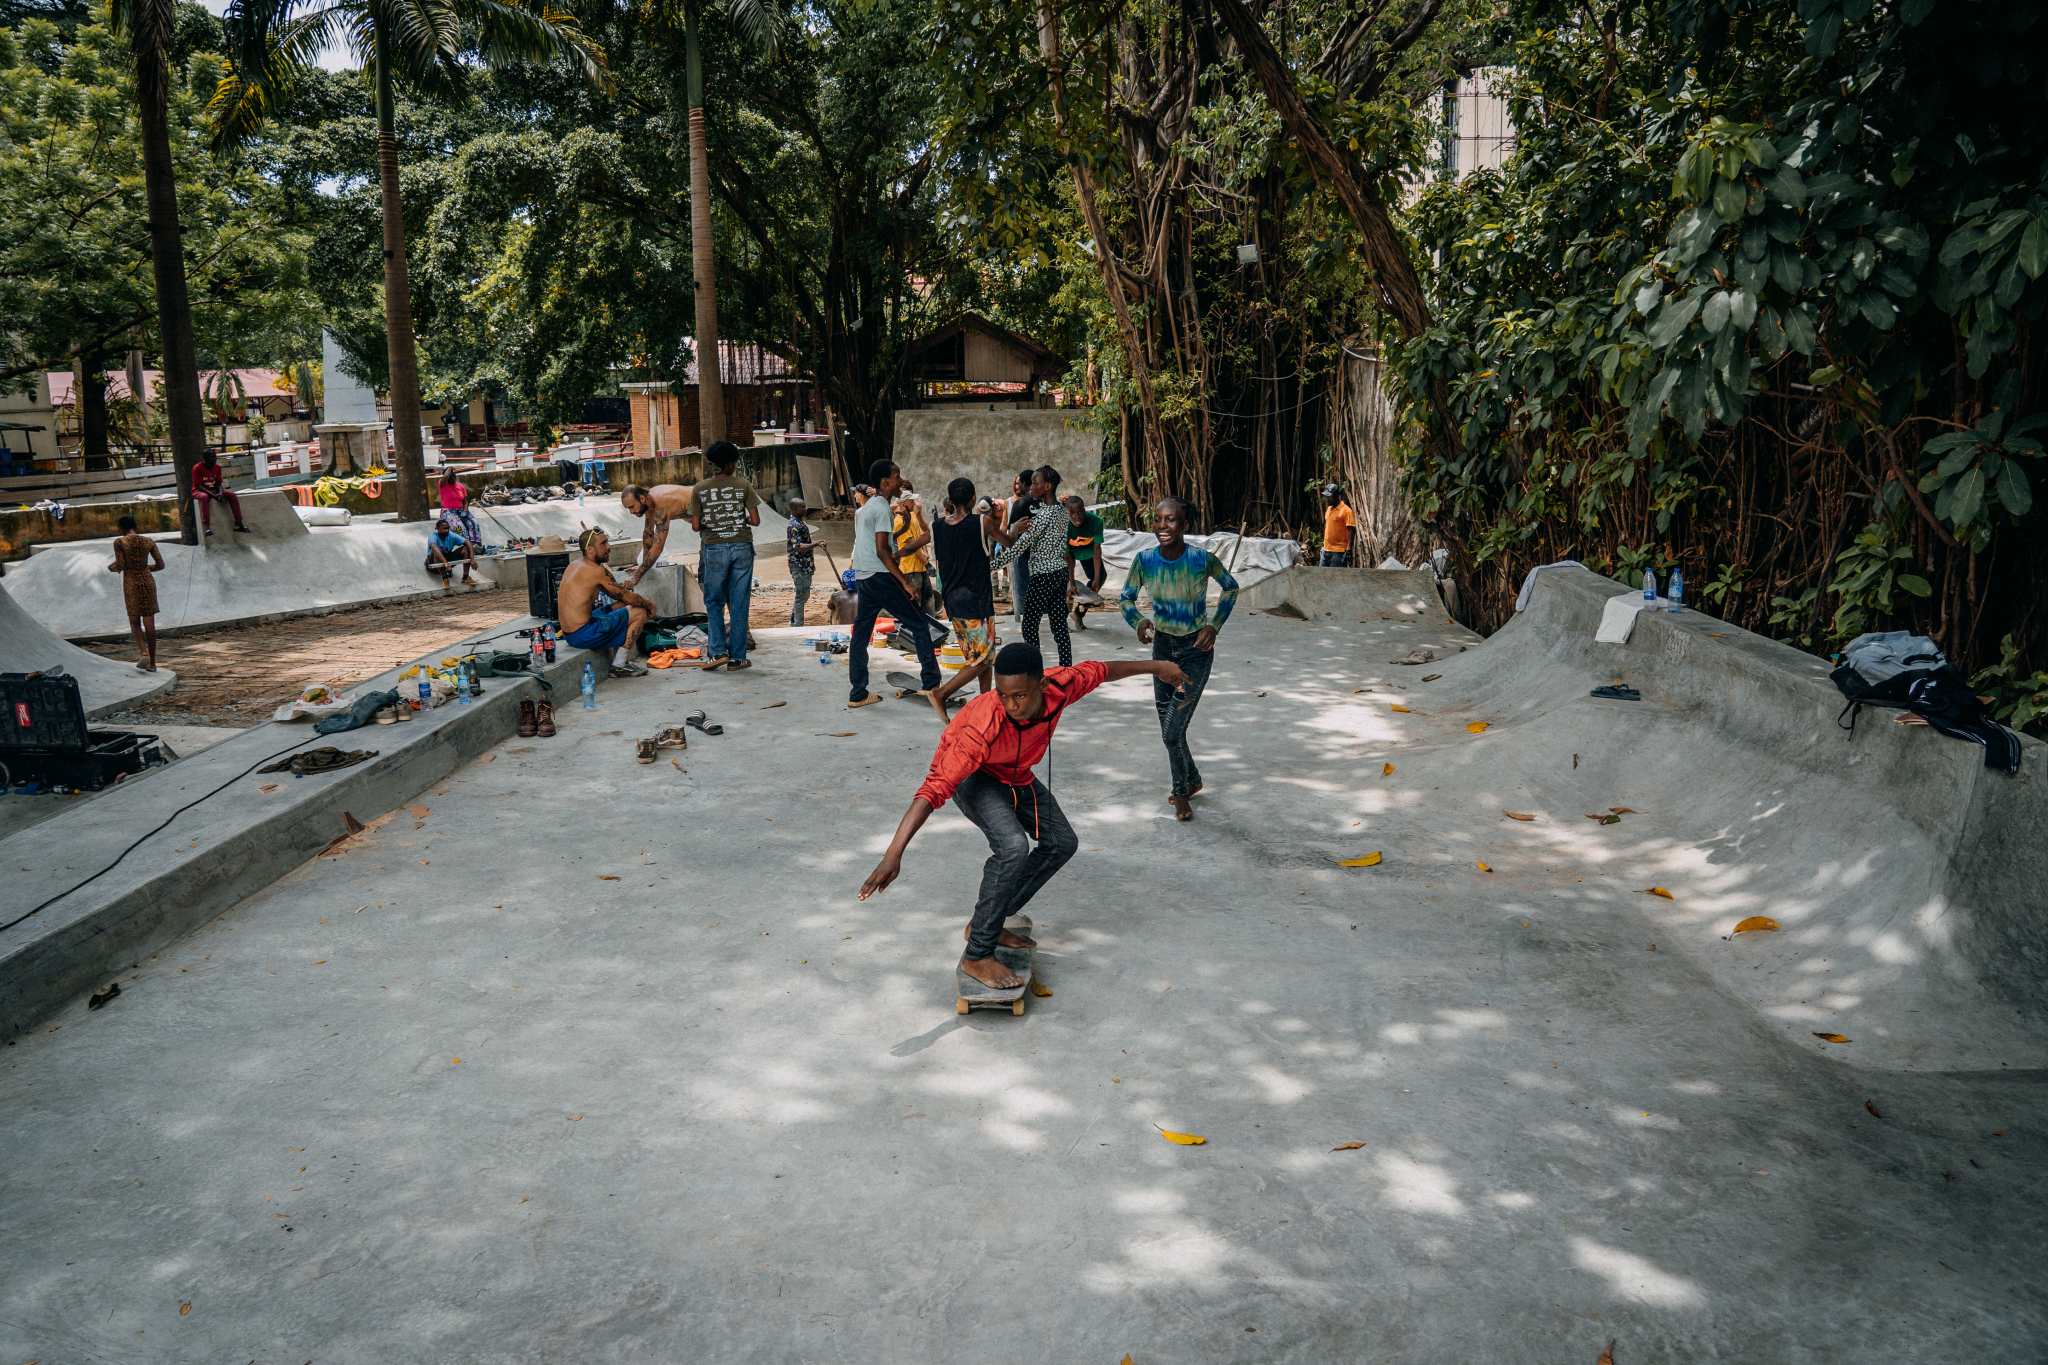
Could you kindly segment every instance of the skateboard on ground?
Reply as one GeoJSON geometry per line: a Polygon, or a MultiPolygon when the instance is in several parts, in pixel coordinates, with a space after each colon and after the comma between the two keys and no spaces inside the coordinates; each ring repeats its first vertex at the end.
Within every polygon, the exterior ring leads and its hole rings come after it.
{"type": "Polygon", "coordinates": [[[885,681],[896,690],[897,699],[908,699],[924,702],[929,700],[929,695],[922,687],[919,679],[905,672],[891,671],[884,674],[885,681]]]}
{"type": "MultiPolygon", "coordinates": [[[[1022,981],[1016,988],[998,989],[986,986],[956,966],[956,1014],[965,1015],[975,1008],[1006,1008],[1017,1017],[1025,1013],[1025,1000],[1032,981],[1035,950],[1010,948],[999,944],[995,951],[995,958],[1022,981]]],[[[1001,927],[1027,936],[1031,936],[1032,924],[1029,916],[1020,914],[1009,917],[1001,927]]]]}

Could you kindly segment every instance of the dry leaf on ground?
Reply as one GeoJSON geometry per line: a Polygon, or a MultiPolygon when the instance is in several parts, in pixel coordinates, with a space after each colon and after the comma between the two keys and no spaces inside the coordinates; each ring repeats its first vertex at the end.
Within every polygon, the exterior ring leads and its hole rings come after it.
{"type": "Polygon", "coordinates": [[[1177,1145],[1186,1146],[1195,1146],[1206,1145],[1207,1139],[1201,1135],[1176,1132],[1160,1128],[1155,1124],[1164,1139],[1177,1145]]]}
{"type": "Polygon", "coordinates": [[[1826,1032],[1815,1032],[1811,1035],[1823,1041],[1833,1044],[1842,1045],[1849,1044],[1852,1040],[1838,1033],[1826,1032]]]}
{"type": "Polygon", "coordinates": [[[1391,704],[1391,710],[1396,713],[1407,714],[1411,713],[1409,707],[1399,704],[1391,704]]]}
{"type": "Polygon", "coordinates": [[[816,732],[823,737],[855,737],[858,732],[816,732]]]}
{"type": "Polygon", "coordinates": [[[409,814],[416,819],[424,819],[430,814],[430,807],[424,804],[414,804],[407,807],[409,814]]]}
{"type": "Polygon", "coordinates": [[[1049,998],[1054,994],[1051,988],[1042,981],[1035,979],[1030,984],[1032,994],[1038,998],[1049,998]]]}
{"type": "Polygon", "coordinates": [[[1523,822],[1533,822],[1537,817],[1532,813],[1508,810],[1504,810],[1502,815],[1512,820],[1523,822]]]}
{"type": "Polygon", "coordinates": [[[1666,888],[1659,886],[1654,886],[1643,889],[1642,893],[1658,897],[1667,900],[1675,900],[1675,896],[1666,888]]]}
{"type": "Polygon", "coordinates": [[[1614,1365],[1613,1350],[1615,1342],[1610,1341],[1596,1360],[1595,1365],[1614,1365]]]}
{"type": "Polygon", "coordinates": [[[190,1300],[180,1301],[178,1312],[181,1317],[186,1316],[191,1312],[192,1304],[190,1300]]]}
{"type": "Polygon", "coordinates": [[[614,874],[598,874],[598,880],[617,881],[621,880],[621,876],[614,874]]]}
{"type": "Polygon", "coordinates": [[[1731,932],[1737,934],[1752,932],[1777,932],[1780,928],[1779,922],[1769,917],[1758,915],[1744,918],[1736,924],[1731,932]]]}
{"type": "Polygon", "coordinates": [[[1358,1150],[1362,1149],[1368,1145],[1365,1141],[1347,1141],[1331,1148],[1331,1152],[1358,1150]]]}
{"type": "Polygon", "coordinates": [[[1871,1100],[1864,1101],[1864,1107],[1869,1114],[1875,1118],[1882,1119],[1883,1115],[1871,1100]]]}
{"type": "Polygon", "coordinates": [[[567,1121],[574,1122],[582,1121],[586,1115],[580,1113],[576,1113],[567,1116],[567,1121]]]}
{"type": "Polygon", "coordinates": [[[459,1057],[451,1057],[450,1061],[450,1065],[460,1065],[463,1060],[459,1057]]]}
{"type": "Polygon", "coordinates": [[[1609,808],[1609,812],[1616,815],[1621,815],[1637,813],[1634,809],[1624,806],[1614,806],[1609,808]]]}
{"type": "Polygon", "coordinates": [[[1489,728],[1489,722],[1479,721],[1467,723],[1466,729],[1468,733],[1481,733],[1489,728]]]}
{"type": "Polygon", "coordinates": [[[1375,851],[1352,859],[1338,860],[1338,866],[1348,868],[1367,868],[1379,865],[1382,860],[1382,852],[1375,851]]]}
{"type": "Polygon", "coordinates": [[[763,705],[759,709],[774,709],[786,706],[788,704],[783,700],[778,700],[763,705]]]}
{"type": "Polygon", "coordinates": [[[275,783],[264,783],[259,786],[259,792],[266,795],[274,792],[279,789],[279,784],[275,783]]]}
{"type": "Polygon", "coordinates": [[[1475,863],[1478,870],[1484,873],[1490,874],[1495,870],[1487,862],[1480,860],[1475,863]]]}
{"type": "Polygon", "coordinates": [[[1384,762],[1382,769],[1382,777],[1393,775],[1397,769],[1397,765],[1391,762],[1384,762]]]}
{"type": "Polygon", "coordinates": [[[1432,682],[1438,680],[1444,675],[1438,674],[1424,675],[1421,680],[1424,683],[1432,682]]]}

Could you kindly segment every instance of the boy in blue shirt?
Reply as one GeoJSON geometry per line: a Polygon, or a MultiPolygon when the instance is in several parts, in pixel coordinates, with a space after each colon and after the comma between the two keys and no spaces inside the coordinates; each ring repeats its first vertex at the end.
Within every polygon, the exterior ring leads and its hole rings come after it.
{"type": "Polygon", "coordinates": [[[425,567],[442,578],[443,592],[452,592],[453,561],[460,559],[463,563],[463,583],[472,592],[478,590],[473,578],[475,563],[474,550],[462,536],[454,531],[450,518],[444,514],[437,522],[429,537],[425,567]]]}
{"type": "Polygon", "coordinates": [[[1186,544],[1188,509],[1179,499],[1168,498],[1155,509],[1154,527],[1159,544],[1136,555],[1120,597],[1123,614],[1141,643],[1151,643],[1153,658],[1178,664],[1185,679],[1178,689],[1155,685],[1155,703],[1169,760],[1172,786],[1168,799],[1179,822],[1192,820],[1191,798],[1204,788],[1185,736],[1210,673],[1216,634],[1232,611],[1239,584],[1217,559],[1204,550],[1186,544]],[[1223,588],[1213,616],[1207,610],[1208,582],[1213,579],[1223,588]],[[1152,620],[1143,619],[1137,608],[1141,587],[1151,598],[1152,620]]]}

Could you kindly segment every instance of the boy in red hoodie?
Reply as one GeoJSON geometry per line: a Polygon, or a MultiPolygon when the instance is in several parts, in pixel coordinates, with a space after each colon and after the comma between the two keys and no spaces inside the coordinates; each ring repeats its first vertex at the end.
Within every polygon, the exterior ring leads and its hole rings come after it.
{"type": "Polygon", "coordinates": [[[1005,919],[1021,910],[1078,848],[1078,840],[1048,788],[1033,775],[1032,768],[1046,756],[1057,724],[1068,705],[1107,682],[1141,674],[1178,688],[1184,676],[1172,661],[1088,662],[1046,670],[1039,650],[1021,642],[1004,646],[995,659],[995,691],[980,694],[946,727],[928,772],[884,855],[859,890],[862,902],[885,889],[899,876],[904,849],[935,810],[951,797],[991,844],[960,969],[989,987],[1006,990],[1022,983],[992,955],[997,944],[1026,948],[1034,942],[1002,928],[1005,919]]]}

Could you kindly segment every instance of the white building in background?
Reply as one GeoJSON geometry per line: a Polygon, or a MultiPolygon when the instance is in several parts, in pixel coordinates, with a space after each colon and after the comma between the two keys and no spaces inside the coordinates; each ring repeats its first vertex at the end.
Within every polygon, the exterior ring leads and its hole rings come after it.
{"type": "Polygon", "coordinates": [[[1441,98],[1440,140],[1435,174],[1459,178],[1481,169],[1499,169],[1513,150],[1515,138],[1504,92],[1512,67],[1482,67],[1445,85],[1441,98]]]}

